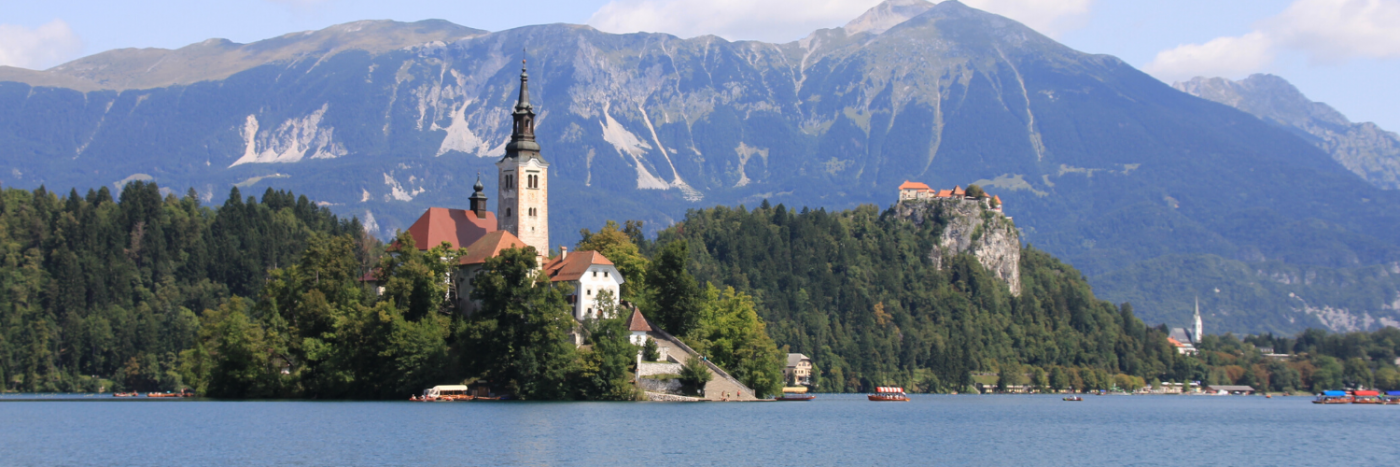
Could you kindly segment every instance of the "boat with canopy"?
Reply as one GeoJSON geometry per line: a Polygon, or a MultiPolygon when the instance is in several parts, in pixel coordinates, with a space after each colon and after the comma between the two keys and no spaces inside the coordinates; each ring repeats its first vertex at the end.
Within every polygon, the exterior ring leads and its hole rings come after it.
{"type": "Polygon", "coordinates": [[[868,400],[873,401],[908,401],[910,400],[902,387],[876,387],[876,393],[868,395],[868,400]]]}

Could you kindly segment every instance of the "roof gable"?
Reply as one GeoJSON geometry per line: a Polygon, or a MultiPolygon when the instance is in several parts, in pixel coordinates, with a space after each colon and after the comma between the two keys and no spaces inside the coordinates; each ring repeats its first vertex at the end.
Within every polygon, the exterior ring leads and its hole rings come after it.
{"type": "MultiPolygon", "coordinates": [[[[592,266],[615,266],[612,262],[600,253],[595,251],[577,251],[558,256],[546,262],[544,269],[552,281],[576,281],[583,277],[592,266]]],[[[622,283],[623,279],[618,272],[617,282],[622,283]]]]}
{"type": "Polygon", "coordinates": [[[626,324],[627,324],[629,331],[638,332],[649,332],[653,330],[646,319],[640,312],[639,310],[634,309],[626,324]]]}
{"type": "Polygon", "coordinates": [[[472,211],[435,207],[430,207],[408,230],[419,250],[426,250],[445,242],[449,243],[454,249],[465,247],[474,243],[489,233],[497,231],[498,223],[494,213],[486,212],[485,218],[478,218],[472,211]]]}
{"type": "Polygon", "coordinates": [[[459,258],[458,265],[481,264],[490,258],[499,255],[501,251],[513,248],[524,248],[528,246],[516,236],[505,230],[498,230],[486,234],[467,247],[467,253],[459,258]]]}

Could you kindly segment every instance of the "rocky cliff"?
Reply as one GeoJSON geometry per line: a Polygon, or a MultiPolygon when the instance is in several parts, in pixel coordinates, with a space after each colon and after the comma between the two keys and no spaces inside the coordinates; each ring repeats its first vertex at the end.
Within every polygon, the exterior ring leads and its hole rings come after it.
{"type": "Polygon", "coordinates": [[[999,211],[993,210],[983,201],[975,201],[956,199],[903,200],[895,207],[899,216],[921,226],[928,222],[933,222],[943,225],[938,246],[928,253],[930,260],[941,270],[949,258],[958,254],[967,253],[976,257],[981,265],[1007,283],[1013,295],[1019,296],[1021,288],[1020,271],[1020,234],[1011,219],[999,211]]]}

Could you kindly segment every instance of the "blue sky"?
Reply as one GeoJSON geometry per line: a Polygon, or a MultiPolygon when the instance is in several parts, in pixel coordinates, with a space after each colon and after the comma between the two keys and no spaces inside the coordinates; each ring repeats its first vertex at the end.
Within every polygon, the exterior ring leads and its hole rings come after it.
{"type": "MultiPolygon", "coordinates": [[[[392,2],[361,0],[154,0],[135,2],[75,0],[0,0],[0,64],[40,69],[108,49],[128,47],[176,48],[213,37],[246,42],[363,19],[416,20],[438,18],[467,26],[494,31],[526,25],[558,22],[588,24],[609,32],[656,31],[687,37],[712,33],[726,38],[787,42],[818,28],[839,26],[876,4],[879,0],[518,0],[513,2],[469,0],[401,0],[392,2]]],[[[1355,121],[1373,121],[1392,131],[1400,130],[1400,89],[1394,83],[1400,69],[1400,0],[963,0],[967,4],[1016,19],[1081,51],[1114,55],[1166,82],[1198,75],[1242,78],[1253,72],[1275,73],[1294,83],[1312,99],[1327,102],[1355,121]]]]}

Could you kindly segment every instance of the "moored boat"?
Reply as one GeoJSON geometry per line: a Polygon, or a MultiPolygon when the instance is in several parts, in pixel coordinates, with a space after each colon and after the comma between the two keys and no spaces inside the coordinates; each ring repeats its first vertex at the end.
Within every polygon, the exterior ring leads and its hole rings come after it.
{"type": "Polygon", "coordinates": [[[795,387],[784,387],[782,395],[774,399],[778,401],[809,401],[815,399],[815,395],[807,395],[808,388],[804,386],[797,386],[795,387]]]}
{"type": "Polygon", "coordinates": [[[137,397],[141,394],[134,392],[119,392],[113,393],[113,397],[119,397],[123,398],[132,397],[137,397]]]}
{"type": "Polygon", "coordinates": [[[1315,404],[1347,404],[1352,402],[1352,397],[1347,391],[1337,390],[1328,390],[1318,395],[1316,399],[1312,402],[1315,404]]]}
{"type": "Polygon", "coordinates": [[[477,398],[469,394],[467,385],[440,385],[425,390],[422,397],[415,396],[411,396],[410,401],[421,402],[441,402],[470,401],[477,398]]]}
{"type": "Polygon", "coordinates": [[[1400,405],[1400,391],[1388,391],[1383,398],[1383,404],[1388,405],[1400,405]]]}
{"type": "Polygon", "coordinates": [[[909,401],[909,398],[902,387],[876,387],[876,393],[868,395],[868,400],[873,401],[909,401]]]}
{"type": "Polygon", "coordinates": [[[1067,401],[1083,401],[1083,398],[1080,396],[1070,396],[1062,398],[1062,400],[1067,401]]]}
{"type": "Polygon", "coordinates": [[[1379,391],[1373,390],[1358,390],[1353,392],[1352,404],[1382,404],[1385,402],[1379,391]]]}

